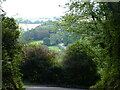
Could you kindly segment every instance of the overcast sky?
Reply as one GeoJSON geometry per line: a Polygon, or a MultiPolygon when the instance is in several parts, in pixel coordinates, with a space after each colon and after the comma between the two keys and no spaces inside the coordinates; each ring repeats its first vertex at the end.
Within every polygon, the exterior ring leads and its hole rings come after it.
{"type": "Polygon", "coordinates": [[[5,12],[7,12],[7,15],[11,17],[11,16],[15,16],[17,15],[19,17],[25,18],[25,17],[29,18],[42,17],[48,17],[55,16],[59,16],[63,15],[66,10],[65,8],[59,7],[59,5],[63,5],[69,1],[70,0],[5,0],[7,1],[3,2],[2,7],[5,12]]]}

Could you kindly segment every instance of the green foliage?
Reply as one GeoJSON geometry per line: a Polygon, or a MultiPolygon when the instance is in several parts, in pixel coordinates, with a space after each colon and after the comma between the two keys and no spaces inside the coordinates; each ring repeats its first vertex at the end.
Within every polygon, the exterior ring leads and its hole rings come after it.
{"type": "Polygon", "coordinates": [[[11,89],[13,90],[17,90],[18,88],[22,88],[21,74],[20,71],[19,66],[19,62],[22,60],[20,56],[21,51],[21,47],[17,40],[19,36],[20,32],[19,32],[17,24],[15,22],[14,18],[3,17],[2,20],[2,60],[3,58],[2,69],[3,69],[2,72],[2,81],[3,79],[2,83],[3,85],[2,89],[5,90],[11,89]]]}
{"type": "MultiPolygon", "coordinates": [[[[21,64],[22,71],[24,75],[24,77],[23,77],[25,81],[28,81],[34,83],[46,84],[53,83],[57,82],[57,78],[58,79],[60,78],[56,76],[58,76],[57,73],[53,72],[56,70],[56,72],[61,73],[55,69],[57,69],[56,67],[55,56],[58,54],[54,52],[49,50],[42,46],[26,46],[28,47],[24,47],[25,54],[24,58],[25,62],[21,64]]],[[[58,68],[59,70],[59,67],[58,68]]]]}
{"type": "Polygon", "coordinates": [[[23,36],[23,40],[24,39],[27,41],[35,40],[35,41],[39,40],[43,40],[43,38],[49,38],[51,30],[52,30],[56,27],[55,26],[56,21],[48,21],[46,22],[45,22],[39,26],[38,26],[35,28],[27,31],[23,33],[22,38],[23,36]]]}
{"type": "Polygon", "coordinates": [[[77,33],[67,32],[63,30],[59,30],[54,33],[51,33],[50,36],[50,41],[51,45],[58,45],[60,43],[64,43],[65,47],[66,46],[69,44],[74,42],[80,37],[77,33]]]}
{"type": "Polygon", "coordinates": [[[76,42],[76,43],[69,45],[69,46],[66,51],[65,54],[64,58],[63,59],[63,66],[65,70],[66,81],[64,81],[68,84],[77,85],[87,86],[94,85],[99,78],[98,74],[97,73],[97,67],[95,63],[92,59],[92,57],[88,56],[87,53],[86,54],[84,47],[85,49],[84,44],[83,46],[80,42],[76,42]]]}
{"type": "Polygon", "coordinates": [[[88,54],[94,57],[94,60],[97,62],[100,74],[101,74],[101,81],[94,86],[94,88],[110,88],[119,89],[120,87],[120,82],[119,78],[120,74],[119,69],[120,63],[119,61],[120,57],[119,53],[120,49],[119,42],[120,34],[119,36],[120,30],[119,31],[120,25],[119,27],[120,19],[119,20],[120,13],[120,2],[105,2],[101,3],[93,2],[80,2],[79,0],[73,1],[75,0],[70,0],[72,1],[68,4],[67,4],[69,8],[69,12],[63,17],[62,24],[63,28],[67,31],[80,33],[78,34],[82,35],[81,39],[85,40],[87,37],[87,42],[89,46],[89,51],[87,51],[88,54]]]}
{"type": "Polygon", "coordinates": [[[52,33],[54,34],[50,34],[50,41],[51,45],[58,45],[61,41],[62,43],[62,37],[63,35],[56,33],[52,33]]]}
{"type": "Polygon", "coordinates": [[[47,30],[37,30],[34,29],[27,31],[23,34],[23,38],[27,41],[35,40],[38,41],[36,40],[41,40],[46,37],[49,37],[49,31],[47,30]]]}
{"type": "Polygon", "coordinates": [[[48,38],[44,38],[43,40],[43,44],[49,46],[50,44],[50,39],[48,38]]]}
{"type": "MultiPolygon", "coordinates": [[[[35,28],[30,30],[23,33],[22,33],[21,37],[23,37],[18,41],[22,41],[24,43],[26,41],[35,41],[44,40],[42,39],[46,40],[45,38],[49,38],[50,39],[50,44],[47,45],[58,45],[59,43],[63,43],[67,46],[69,44],[73,42],[79,38],[79,35],[77,33],[65,32],[63,32],[65,31],[59,28],[61,27],[58,27],[56,23],[60,22],[58,21],[47,21],[45,22],[39,26],[35,28]],[[58,28],[58,32],[57,30],[58,28]]],[[[47,40],[48,41],[49,43],[49,40],[47,40]]]]}

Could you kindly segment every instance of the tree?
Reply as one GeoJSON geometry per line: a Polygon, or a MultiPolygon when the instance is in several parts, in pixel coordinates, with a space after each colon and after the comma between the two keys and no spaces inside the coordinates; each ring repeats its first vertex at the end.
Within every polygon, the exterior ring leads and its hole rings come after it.
{"type": "Polygon", "coordinates": [[[27,31],[23,33],[22,37],[24,37],[22,38],[26,40],[27,41],[34,40],[38,41],[36,40],[43,40],[43,38],[49,38],[50,36],[50,34],[52,31],[56,26],[57,25],[53,25],[57,22],[55,21],[47,21],[41,24],[41,25],[36,27],[33,29],[27,31]]]}
{"type": "Polygon", "coordinates": [[[43,44],[46,45],[48,45],[49,47],[50,43],[50,39],[48,38],[44,38],[43,40],[43,44]]]}
{"type": "Polygon", "coordinates": [[[57,44],[62,43],[62,37],[63,39],[62,35],[63,37],[62,33],[59,33],[59,31],[52,34],[51,32],[50,37],[50,41],[51,45],[59,45],[57,44]]]}
{"type": "Polygon", "coordinates": [[[119,15],[120,17],[120,2],[106,2],[102,3],[92,2],[81,2],[78,0],[75,1],[71,0],[71,2],[67,4],[69,8],[69,12],[63,17],[63,22],[65,27],[67,31],[78,32],[76,33],[82,34],[82,38],[87,38],[87,43],[89,43],[89,47],[90,47],[88,52],[90,56],[91,55],[94,56],[94,60],[96,60],[98,64],[100,75],[101,73],[101,80],[100,82],[96,84],[94,88],[112,88],[119,89],[120,87],[119,81],[120,82],[119,78],[120,74],[119,69],[120,64],[119,59],[120,59],[119,54],[120,49],[119,45],[119,41],[120,35],[118,35],[120,32],[119,28],[120,28],[119,24],[120,22],[119,15]]]}
{"type": "Polygon", "coordinates": [[[17,24],[15,22],[14,18],[4,17],[3,15],[2,22],[2,57],[3,61],[2,66],[3,70],[2,71],[2,82],[3,86],[2,89],[5,90],[11,89],[13,90],[17,90],[19,87],[21,90],[23,83],[22,85],[21,75],[19,67],[19,63],[22,59],[21,60],[20,54],[22,50],[21,51],[21,47],[17,40],[19,36],[20,32],[19,32],[17,24]]]}

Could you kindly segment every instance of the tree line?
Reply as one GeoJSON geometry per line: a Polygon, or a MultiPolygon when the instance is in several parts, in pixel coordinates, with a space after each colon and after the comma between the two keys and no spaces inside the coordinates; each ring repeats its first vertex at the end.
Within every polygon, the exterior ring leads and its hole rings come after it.
{"type": "Polygon", "coordinates": [[[65,47],[66,46],[71,43],[78,39],[79,39],[80,36],[76,33],[71,32],[67,32],[66,30],[66,32],[59,26],[58,25],[60,21],[47,21],[45,22],[39,26],[36,27],[30,30],[23,32],[21,36],[22,38],[20,40],[21,42],[32,41],[36,41],[43,40],[45,45],[51,46],[52,45],[58,45],[60,43],[64,43],[65,47]]]}

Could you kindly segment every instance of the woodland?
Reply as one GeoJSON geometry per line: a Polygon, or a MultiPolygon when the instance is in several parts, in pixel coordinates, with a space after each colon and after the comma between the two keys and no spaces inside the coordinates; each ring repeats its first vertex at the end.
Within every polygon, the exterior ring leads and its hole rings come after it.
{"type": "Polygon", "coordinates": [[[17,21],[13,18],[7,17],[4,12],[0,15],[2,18],[2,77],[2,90],[21,90],[25,89],[24,85],[29,84],[47,85],[54,86],[64,87],[81,88],[93,89],[98,90],[98,89],[113,90],[120,90],[120,2],[81,2],[78,0],[71,0],[70,2],[66,3],[65,7],[69,8],[65,15],[61,17],[55,21],[49,20],[50,21],[41,22],[41,25],[31,29],[32,30],[23,31],[18,25],[17,21]]]}

